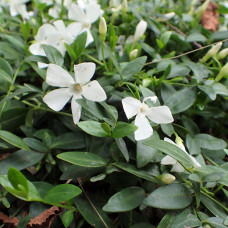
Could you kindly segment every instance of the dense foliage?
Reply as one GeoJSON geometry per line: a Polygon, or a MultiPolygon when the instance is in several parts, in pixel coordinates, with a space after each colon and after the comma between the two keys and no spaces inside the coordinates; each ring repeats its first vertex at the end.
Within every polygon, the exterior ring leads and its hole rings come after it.
{"type": "Polygon", "coordinates": [[[19,227],[27,227],[30,219],[39,217],[44,211],[53,206],[60,210],[51,221],[48,215],[39,227],[68,227],[124,227],[139,228],[156,227],[160,228],[207,227],[228,227],[228,166],[227,162],[228,110],[228,41],[227,22],[228,6],[224,1],[218,1],[219,22],[218,31],[212,32],[200,24],[202,14],[208,6],[210,1],[158,0],[122,0],[80,0],[76,1],[70,0],[0,0],[0,143],[0,215],[1,227],[7,227],[7,222],[19,227]],[[6,218],[17,217],[19,225],[6,218]]]}

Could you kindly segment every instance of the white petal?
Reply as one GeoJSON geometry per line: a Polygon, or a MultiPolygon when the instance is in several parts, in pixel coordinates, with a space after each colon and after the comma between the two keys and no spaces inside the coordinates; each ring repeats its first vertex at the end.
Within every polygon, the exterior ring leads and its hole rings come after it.
{"type": "Polygon", "coordinates": [[[35,42],[37,43],[32,43],[34,44],[30,45],[29,50],[33,55],[37,55],[46,56],[46,55],[42,47],[42,43],[40,42],[35,42]]]}
{"type": "Polygon", "coordinates": [[[160,106],[156,107],[152,107],[151,106],[150,111],[151,112],[147,113],[147,117],[152,121],[155,123],[160,124],[164,124],[173,122],[174,118],[173,120],[172,114],[168,106],[160,106]]]}
{"type": "Polygon", "coordinates": [[[82,22],[86,22],[86,16],[83,10],[74,3],[69,7],[68,16],[68,18],[72,20],[78,21],[84,23],[82,22]]]}
{"type": "Polygon", "coordinates": [[[141,115],[142,116],[137,115],[135,119],[135,125],[139,128],[134,132],[135,140],[141,140],[145,139],[149,137],[153,134],[153,130],[148,120],[145,116],[141,115]]]}
{"type": "Polygon", "coordinates": [[[104,90],[96,80],[95,80],[83,86],[82,94],[86,99],[97,102],[101,102],[105,100],[106,100],[107,97],[105,92],[104,90]]]}
{"type": "Polygon", "coordinates": [[[172,157],[168,155],[166,156],[161,160],[161,164],[164,165],[172,165],[176,164],[177,160],[176,162],[176,159],[172,158],[172,157]]]}
{"type": "Polygon", "coordinates": [[[91,77],[92,78],[96,68],[96,65],[94,63],[90,62],[85,62],[87,63],[83,63],[76,65],[74,65],[75,79],[76,83],[78,83],[82,85],[85,84],[90,81],[91,77]]]}
{"type": "Polygon", "coordinates": [[[87,32],[87,36],[86,47],[91,43],[94,41],[93,37],[89,29],[87,29],[83,30],[87,32]]]}
{"type": "Polygon", "coordinates": [[[38,67],[42,69],[45,68],[49,67],[48,66],[48,64],[40,62],[38,62],[38,67]]]}
{"type": "Polygon", "coordinates": [[[66,28],[64,22],[62,20],[58,20],[54,22],[53,23],[55,27],[56,27],[57,31],[64,34],[66,32],[66,28]]]}
{"type": "Polygon", "coordinates": [[[85,11],[86,9],[86,15],[88,22],[92,24],[93,23],[98,20],[98,19],[100,15],[100,5],[98,4],[92,4],[94,3],[86,5],[85,11]]]}
{"type": "Polygon", "coordinates": [[[75,97],[73,97],[71,103],[71,107],[72,111],[73,119],[74,124],[77,124],[79,122],[81,115],[81,106],[75,101],[75,97]]]}
{"type": "Polygon", "coordinates": [[[62,89],[57,89],[52,91],[48,93],[43,97],[43,101],[52,109],[56,111],[60,111],[65,105],[69,100],[71,97],[73,95],[69,93],[69,89],[67,88],[60,88],[62,89]]]}
{"type": "MultiPolygon", "coordinates": [[[[154,104],[155,104],[157,100],[157,96],[149,96],[151,97],[147,97],[143,99],[143,103],[148,100],[152,101],[154,104]]],[[[137,50],[137,49],[136,48],[136,50],[137,50]]]]}
{"type": "Polygon", "coordinates": [[[194,165],[194,168],[201,167],[201,166],[193,156],[189,155],[189,156],[191,159],[194,165]]]}
{"type": "Polygon", "coordinates": [[[132,97],[127,97],[123,99],[122,98],[122,103],[124,111],[128,119],[129,119],[137,114],[141,105],[141,102],[138,100],[132,97]]]}
{"type": "Polygon", "coordinates": [[[52,86],[63,87],[67,87],[71,84],[73,84],[75,83],[73,79],[69,73],[64,70],[64,69],[57,65],[53,64],[49,64],[48,66],[46,80],[47,84],[51,85],[52,86]]]}
{"type": "Polygon", "coordinates": [[[82,23],[78,22],[74,22],[72,23],[67,26],[67,31],[74,37],[76,37],[81,33],[82,29],[82,23]]]}
{"type": "Polygon", "coordinates": [[[178,162],[176,162],[175,166],[174,164],[171,170],[171,172],[184,172],[184,169],[182,165],[178,162]]]}
{"type": "Polygon", "coordinates": [[[38,41],[42,41],[45,40],[46,36],[49,34],[56,33],[56,31],[55,27],[49,24],[43,24],[39,29],[36,36],[35,35],[35,39],[38,41]]]}

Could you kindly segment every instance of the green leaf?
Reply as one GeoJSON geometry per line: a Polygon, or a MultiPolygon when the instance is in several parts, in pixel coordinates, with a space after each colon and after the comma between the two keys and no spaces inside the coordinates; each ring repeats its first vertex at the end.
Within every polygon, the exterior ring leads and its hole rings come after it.
{"type": "Polygon", "coordinates": [[[216,150],[225,149],[227,145],[227,143],[223,140],[212,136],[208,134],[197,134],[196,136],[195,134],[195,139],[197,144],[202,148],[210,150],[216,150]]]}
{"type": "Polygon", "coordinates": [[[14,47],[20,51],[24,51],[25,49],[24,42],[23,44],[23,39],[20,39],[20,37],[13,36],[7,35],[5,34],[4,36],[14,47]]]}
{"type": "Polygon", "coordinates": [[[116,34],[114,26],[111,24],[109,24],[108,29],[108,37],[110,44],[111,50],[114,51],[115,46],[118,40],[118,36],[116,36],[116,34]]]}
{"type": "Polygon", "coordinates": [[[164,46],[165,47],[169,41],[172,33],[171,31],[168,31],[164,32],[161,36],[161,40],[164,46]]]}
{"type": "Polygon", "coordinates": [[[117,122],[117,123],[114,129],[113,128],[112,137],[115,138],[122,138],[133,133],[135,132],[133,131],[136,131],[138,127],[136,125],[132,124],[130,124],[122,122],[117,122]]]}
{"type": "Polygon", "coordinates": [[[108,133],[101,127],[101,123],[95,121],[89,120],[87,121],[82,121],[77,124],[79,127],[80,128],[87,133],[94,136],[100,137],[104,137],[108,136],[108,133]]]}
{"type": "Polygon", "coordinates": [[[66,47],[67,52],[69,55],[72,61],[75,61],[77,58],[73,48],[68,44],[66,43],[64,43],[65,49],[66,47]]]}
{"type": "Polygon", "coordinates": [[[87,32],[84,32],[78,36],[77,37],[73,44],[72,43],[72,47],[75,53],[76,57],[75,61],[80,55],[81,55],[85,48],[87,39],[87,32]]]}
{"type": "Polygon", "coordinates": [[[11,79],[13,76],[13,72],[11,67],[9,63],[4,59],[0,57],[0,69],[8,74],[10,77],[11,79]]]}
{"type": "Polygon", "coordinates": [[[52,188],[46,193],[45,198],[44,197],[45,202],[52,203],[59,203],[67,201],[75,197],[80,194],[82,193],[81,189],[71,184],[61,184],[52,188]]]}
{"type": "Polygon", "coordinates": [[[176,114],[184,111],[191,107],[195,101],[196,98],[196,94],[194,89],[192,88],[186,88],[184,89],[179,91],[173,94],[169,99],[165,101],[165,105],[167,105],[170,109],[172,113],[172,114],[176,114]]]}
{"type": "Polygon", "coordinates": [[[98,155],[92,153],[84,152],[64,152],[66,153],[62,153],[56,156],[58,157],[58,158],[68,162],[79,166],[94,167],[99,167],[106,166],[107,164],[104,158],[103,158],[98,155]]]}
{"type": "Polygon", "coordinates": [[[9,168],[12,167],[16,168],[18,170],[22,170],[36,164],[42,159],[45,154],[39,153],[33,151],[27,152],[29,151],[20,150],[13,153],[6,158],[4,160],[0,161],[0,174],[6,174],[9,168]]]}
{"type": "Polygon", "coordinates": [[[129,211],[137,207],[141,204],[145,197],[145,193],[144,189],[137,187],[130,187],[122,190],[111,197],[107,203],[102,209],[107,212],[122,212],[129,211]]]}
{"type": "Polygon", "coordinates": [[[134,165],[126,163],[120,162],[116,163],[113,163],[112,165],[117,167],[136,176],[144,179],[155,183],[159,183],[159,182],[156,177],[143,170],[138,170],[134,165]]]}
{"type": "Polygon", "coordinates": [[[50,62],[51,63],[56,64],[60,66],[62,66],[64,61],[62,54],[54,47],[50,45],[45,45],[43,44],[42,46],[48,59],[50,62]]]}
{"type": "Polygon", "coordinates": [[[123,76],[124,74],[124,78],[125,80],[128,79],[132,79],[134,75],[140,72],[144,66],[145,62],[146,64],[147,57],[145,56],[141,56],[143,57],[139,57],[132,61],[127,64],[122,71],[123,76]]]}
{"type": "Polygon", "coordinates": [[[39,152],[44,152],[44,153],[48,152],[48,148],[40,141],[34,138],[24,138],[24,140],[28,146],[35,150],[39,152]]]}
{"type": "Polygon", "coordinates": [[[173,210],[186,208],[186,207],[190,205],[192,201],[192,198],[190,190],[183,185],[181,184],[168,184],[170,185],[163,186],[157,189],[150,194],[142,203],[148,206],[157,208],[173,210]]]}
{"type": "Polygon", "coordinates": [[[175,159],[187,167],[193,167],[193,163],[190,157],[182,150],[177,146],[168,142],[161,140],[151,139],[149,140],[145,140],[144,144],[152,147],[163,152],[168,155],[175,159]]]}
{"type": "Polygon", "coordinates": [[[116,141],[118,147],[123,155],[127,162],[129,162],[129,155],[128,150],[126,144],[122,138],[117,138],[116,141]]]}
{"type": "Polygon", "coordinates": [[[223,219],[215,217],[209,217],[211,218],[207,218],[205,221],[205,223],[208,223],[214,227],[219,228],[227,228],[227,226],[223,225],[224,221],[223,219]]]}
{"type": "Polygon", "coordinates": [[[8,179],[14,188],[25,193],[25,195],[27,195],[29,191],[28,182],[24,175],[19,171],[16,169],[12,167],[8,170],[8,179]]]}
{"type": "Polygon", "coordinates": [[[189,42],[203,42],[207,41],[207,38],[200,33],[198,33],[194,32],[196,33],[191,33],[191,34],[187,36],[186,41],[189,42]]]}
{"type": "Polygon", "coordinates": [[[61,219],[63,223],[66,228],[69,227],[69,226],[73,220],[74,218],[74,214],[71,210],[67,210],[66,212],[65,210],[61,218],[61,219]]]}
{"type": "Polygon", "coordinates": [[[212,86],[208,85],[198,85],[198,88],[204,92],[204,93],[208,95],[208,96],[211,100],[215,100],[216,98],[216,93],[212,86]]]}
{"type": "Polygon", "coordinates": [[[165,215],[160,222],[157,227],[158,228],[170,228],[171,226],[172,221],[175,219],[176,215],[176,213],[174,212],[170,212],[166,214],[165,215]]]}
{"type": "Polygon", "coordinates": [[[22,139],[15,135],[7,131],[1,130],[0,131],[0,138],[12,145],[14,145],[16,147],[23,149],[27,151],[30,151],[30,148],[28,146],[22,139]]]}

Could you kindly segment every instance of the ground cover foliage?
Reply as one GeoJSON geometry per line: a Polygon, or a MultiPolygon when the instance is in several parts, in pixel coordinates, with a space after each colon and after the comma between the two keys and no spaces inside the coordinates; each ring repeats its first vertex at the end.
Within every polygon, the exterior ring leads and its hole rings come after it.
{"type": "Polygon", "coordinates": [[[204,26],[200,23],[203,14],[211,2],[175,0],[121,1],[92,0],[82,1],[1,0],[0,5],[0,127],[0,222],[2,227],[123,227],[139,228],[156,227],[160,228],[175,227],[228,227],[228,167],[227,163],[228,103],[227,25],[228,5],[222,1],[213,2],[215,20],[211,29],[208,15],[204,26]]]}

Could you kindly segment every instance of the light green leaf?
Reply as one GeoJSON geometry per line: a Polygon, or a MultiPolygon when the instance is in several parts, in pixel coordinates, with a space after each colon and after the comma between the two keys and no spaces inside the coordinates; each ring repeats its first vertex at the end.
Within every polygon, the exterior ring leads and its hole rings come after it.
{"type": "Polygon", "coordinates": [[[111,197],[107,203],[102,209],[107,212],[122,212],[129,211],[137,207],[141,204],[145,197],[145,194],[144,189],[137,187],[130,187],[122,190],[111,197]]]}
{"type": "Polygon", "coordinates": [[[62,54],[54,47],[50,45],[45,45],[43,44],[42,46],[44,50],[46,55],[47,55],[47,57],[50,62],[51,63],[56,64],[60,66],[62,66],[64,61],[62,54]]]}
{"type": "Polygon", "coordinates": [[[84,152],[64,152],[66,153],[62,153],[56,156],[58,157],[58,158],[68,162],[79,166],[94,167],[99,167],[106,166],[107,164],[104,158],[103,158],[98,155],[92,153],[84,152]]]}
{"type": "Polygon", "coordinates": [[[173,210],[186,208],[186,207],[190,205],[192,201],[192,198],[190,190],[183,185],[181,184],[168,184],[170,185],[163,186],[159,188],[154,191],[144,200],[143,204],[153,207],[157,208],[173,210]]]}
{"type": "Polygon", "coordinates": [[[115,138],[122,138],[133,133],[135,132],[133,131],[136,131],[138,127],[136,125],[132,124],[130,124],[122,122],[117,122],[117,123],[114,129],[113,128],[112,137],[115,138]]]}
{"type": "Polygon", "coordinates": [[[74,214],[71,210],[67,210],[66,212],[65,210],[61,218],[61,219],[63,223],[66,228],[69,227],[69,226],[73,220],[74,218],[74,214]]]}
{"type": "Polygon", "coordinates": [[[12,145],[14,145],[14,146],[22,149],[28,151],[30,151],[30,148],[28,146],[22,139],[15,135],[10,132],[2,130],[0,130],[0,138],[12,145]]]}

